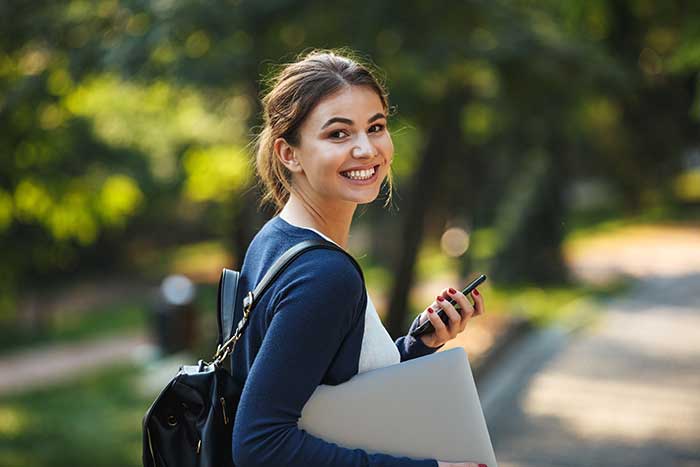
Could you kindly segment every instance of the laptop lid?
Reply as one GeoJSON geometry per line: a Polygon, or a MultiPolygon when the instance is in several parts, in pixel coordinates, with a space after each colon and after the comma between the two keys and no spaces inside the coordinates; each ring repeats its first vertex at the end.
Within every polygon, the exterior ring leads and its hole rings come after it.
{"type": "Polygon", "coordinates": [[[461,347],[448,350],[358,374],[345,383],[336,386],[322,385],[318,387],[303,409],[298,425],[312,435],[347,448],[360,448],[371,453],[379,453],[423,459],[428,458],[453,462],[471,461],[498,467],[466,352],[461,347]]]}

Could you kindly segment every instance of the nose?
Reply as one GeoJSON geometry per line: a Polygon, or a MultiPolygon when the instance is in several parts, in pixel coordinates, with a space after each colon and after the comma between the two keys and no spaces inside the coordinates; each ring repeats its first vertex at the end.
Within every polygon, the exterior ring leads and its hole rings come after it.
{"type": "Polygon", "coordinates": [[[356,145],[353,147],[352,152],[353,157],[371,157],[376,156],[377,152],[375,147],[370,140],[367,134],[361,133],[357,139],[356,145]]]}

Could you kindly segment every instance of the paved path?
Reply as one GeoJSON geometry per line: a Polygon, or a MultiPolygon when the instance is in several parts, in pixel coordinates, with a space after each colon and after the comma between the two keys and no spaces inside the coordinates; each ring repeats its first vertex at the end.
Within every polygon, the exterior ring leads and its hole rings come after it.
{"type": "Polygon", "coordinates": [[[28,389],[42,387],[49,383],[54,383],[68,380],[83,372],[100,368],[115,362],[124,361],[138,357],[141,353],[149,351],[149,338],[141,334],[121,335],[78,343],[53,344],[13,353],[0,359],[0,396],[28,389]]]}
{"type": "MultiPolygon", "coordinates": [[[[479,388],[500,467],[561,466],[700,466],[700,231],[695,230],[697,248],[688,248],[688,244],[665,243],[666,255],[655,247],[652,262],[642,245],[632,256],[630,244],[619,252],[625,256],[625,267],[641,279],[625,296],[609,303],[592,326],[572,335],[563,329],[544,330],[520,344],[494,373],[480,381],[479,388]],[[650,266],[659,261],[658,269],[650,266]]],[[[615,252],[611,251],[607,260],[615,265],[615,252]]],[[[595,262],[598,269],[605,263],[600,257],[595,262]]]]}

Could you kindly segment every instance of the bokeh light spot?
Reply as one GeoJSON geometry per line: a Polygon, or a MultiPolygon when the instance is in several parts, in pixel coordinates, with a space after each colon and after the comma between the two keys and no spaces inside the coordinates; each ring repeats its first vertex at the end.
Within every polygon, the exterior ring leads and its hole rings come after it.
{"type": "Polygon", "coordinates": [[[99,205],[101,214],[107,223],[120,225],[124,223],[127,217],[133,213],[141,203],[143,199],[143,194],[134,180],[126,175],[111,175],[105,182],[100,190],[99,205]]]}
{"type": "Polygon", "coordinates": [[[210,48],[211,42],[207,34],[203,31],[197,31],[188,36],[185,45],[185,50],[188,56],[192,58],[198,58],[204,55],[208,52],[210,48]]]}
{"type": "Polygon", "coordinates": [[[464,229],[457,227],[453,227],[446,230],[441,237],[441,249],[447,256],[456,257],[463,255],[467,250],[469,246],[469,234],[464,229]]]}
{"type": "Polygon", "coordinates": [[[187,197],[195,201],[222,201],[228,196],[230,192],[246,185],[252,174],[245,152],[233,146],[214,146],[205,148],[197,148],[188,150],[184,157],[183,162],[186,173],[185,192],[187,197]]]}

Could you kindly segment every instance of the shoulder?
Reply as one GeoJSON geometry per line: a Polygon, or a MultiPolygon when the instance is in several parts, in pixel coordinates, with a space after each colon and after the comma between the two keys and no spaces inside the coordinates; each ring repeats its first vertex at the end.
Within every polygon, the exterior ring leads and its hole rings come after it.
{"type": "Polygon", "coordinates": [[[310,282],[325,288],[344,288],[355,289],[362,288],[364,284],[362,275],[351,258],[346,253],[333,249],[319,248],[304,252],[290,264],[283,274],[289,282],[297,283],[310,282]]]}
{"type": "Polygon", "coordinates": [[[276,281],[276,285],[271,302],[271,311],[274,315],[282,309],[297,308],[299,304],[305,304],[299,312],[306,313],[321,309],[333,309],[336,316],[344,316],[350,319],[355,319],[366,304],[366,296],[364,283],[361,272],[356,268],[351,258],[346,254],[340,251],[328,249],[314,249],[305,252],[295,259],[280,275],[276,281]]]}

